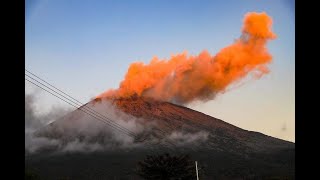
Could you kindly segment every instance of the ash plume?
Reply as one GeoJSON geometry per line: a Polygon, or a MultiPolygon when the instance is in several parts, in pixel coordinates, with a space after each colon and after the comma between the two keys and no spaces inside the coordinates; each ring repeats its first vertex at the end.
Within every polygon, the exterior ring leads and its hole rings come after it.
{"type": "Polygon", "coordinates": [[[196,101],[206,101],[211,100],[219,93],[223,93],[231,85],[237,82],[251,74],[253,78],[258,79],[269,72],[267,65],[271,62],[272,58],[266,47],[268,41],[277,37],[271,30],[272,20],[266,13],[262,13],[250,12],[245,15],[243,22],[242,33],[241,37],[232,44],[220,50],[216,55],[212,55],[206,50],[202,51],[199,55],[193,56],[187,55],[187,52],[178,54],[173,56],[169,59],[159,59],[155,56],[148,65],[141,62],[135,62],[130,65],[124,79],[120,84],[119,89],[111,89],[97,96],[97,98],[114,97],[129,97],[135,95],[149,97],[162,101],[173,102],[177,104],[187,104],[196,101]]]}

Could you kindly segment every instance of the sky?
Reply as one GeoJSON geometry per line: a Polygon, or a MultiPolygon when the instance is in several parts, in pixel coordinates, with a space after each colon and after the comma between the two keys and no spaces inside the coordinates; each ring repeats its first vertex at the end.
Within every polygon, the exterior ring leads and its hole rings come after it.
{"type": "MultiPolygon", "coordinates": [[[[196,103],[188,105],[189,107],[247,130],[262,132],[267,135],[295,142],[295,11],[294,0],[271,0],[267,1],[255,0],[191,0],[187,1],[177,0],[155,0],[151,1],[143,0],[133,1],[125,0],[26,0],[25,29],[25,68],[32,72],[84,103],[108,89],[118,87],[130,64],[137,61],[148,63],[155,55],[161,59],[168,58],[175,54],[187,51],[189,55],[196,55],[203,50],[207,50],[212,54],[217,53],[220,49],[233,43],[235,39],[240,38],[243,17],[248,12],[266,12],[273,20],[273,30],[277,35],[277,39],[269,42],[267,47],[273,58],[270,68],[270,73],[257,80],[249,81],[238,87],[231,88],[227,92],[218,95],[215,99],[205,103],[196,103]]],[[[37,92],[37,109],[39,113],[43,113],[56,106],[70,107],[60,100],[26,82],[25,89],[27,93],[37,92]]]]}

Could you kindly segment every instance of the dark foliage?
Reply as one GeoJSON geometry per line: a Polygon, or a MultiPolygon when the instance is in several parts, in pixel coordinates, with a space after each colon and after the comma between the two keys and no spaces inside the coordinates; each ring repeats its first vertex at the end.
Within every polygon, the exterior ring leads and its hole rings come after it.
{"type": "Polygon", "coordinates": [[[29,168],[25,168],[25,180],[40,180],[40,178],[38,174],[32,169],[29,168]]]}
{"type": "Polygon", "coordinates": [[[194,180],[196,176],[195,167],[193,161],[192,162],[189,155],[172,156],[166,152],[165,154],[153,156],[147,156],[144,160],[139,162],[136,171],[139,176],[145,179],[162,180],[187,180],[191,179],[194,180]]]}

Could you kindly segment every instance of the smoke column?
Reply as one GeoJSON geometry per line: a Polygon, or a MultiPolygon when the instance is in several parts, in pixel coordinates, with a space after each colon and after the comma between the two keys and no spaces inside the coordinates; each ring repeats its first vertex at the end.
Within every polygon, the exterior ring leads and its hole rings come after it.
{"type": "Polygon", "coordinates": [[[129,97],[135,95],[140,96],[151,97],[163,101],[174,102],[180,104],[187,104],[193,101],[205,101],[212,100],[217,93],[223,93],[227,87],[236,82],[251,74],[257,79],[269,72],[267,65],[271,62],[272,58],[266,47],[267,41],[276,38],[276,35],[271,31],[272,19],[265,13],[250,12],[245,15],[243,22],[242,33],[241,37],[232,44],[220,50],[215,56],[206,51],[202,51],[198,56],[188,56],[186,52],[172,56],[170,59],[165,59],[161,60],[156,57],[151,60],[149,64],[145,64],[141,62],[135,62],[131,64],[124,79],[120,84],[119,89],[111,89],[101,94],[96,98],[112,98],[129,97]]]}

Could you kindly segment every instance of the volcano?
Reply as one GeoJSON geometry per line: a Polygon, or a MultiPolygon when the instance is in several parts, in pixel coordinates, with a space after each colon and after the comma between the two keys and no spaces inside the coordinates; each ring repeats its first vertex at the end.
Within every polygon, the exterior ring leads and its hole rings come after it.
{"type": "Polygon", "coordinates": [[[37,152],[26,155],[26,166],[32,167],[38,170],[41,175],[47,179],[56,179],[60,177],[69,177],[73,179],[95,179],[99,178],[106,179],[118,178],[128,179],[132,178],[139,179],[134,173],[135,164],[147,154],[151,154],[165,152],[190,154],[203,167],[199,174],[201,179],[278,179],[294,179],[295,153],[295,144],[256,132],[245,130],[223,121],[194,110],[168,102],[163,102],[145,97],[132,96],[128,98],[102,99],[93,100],[36,132],[34,136],[44,138],[58,142],[48,147],[44,147],[37,152]],[[85,113],[88,109],[96,118],[85,113]],[[113,122],[111,127],[107,122],[113,122]],[[76,151],[81,147],[83,151],[76,151]]]}

